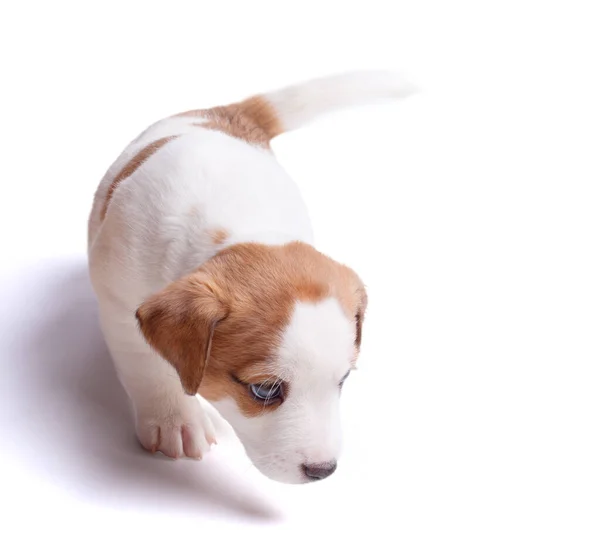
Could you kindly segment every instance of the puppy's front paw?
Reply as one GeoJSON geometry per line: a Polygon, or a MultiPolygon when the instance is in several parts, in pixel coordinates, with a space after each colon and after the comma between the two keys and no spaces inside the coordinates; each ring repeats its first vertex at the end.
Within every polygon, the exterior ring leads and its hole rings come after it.
{"type": "Polygon", "coordinates": [[[216,443],[214,427],[210,418],[205,412],[196,398],[191,397],[182,399],[179,406],[156,408],[152,411],[145,410],[137,412],[136,421],[137,434],[141,444],[147,450],[153,453],[159,451],[171,458],[187,457],[200,459],[210,450],[210,446],[216,443]]]}

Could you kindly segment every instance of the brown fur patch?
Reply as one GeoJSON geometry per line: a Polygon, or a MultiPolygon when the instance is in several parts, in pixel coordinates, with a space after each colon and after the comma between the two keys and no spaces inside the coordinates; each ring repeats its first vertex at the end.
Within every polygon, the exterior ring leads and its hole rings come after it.
{"type": "Polygon", "coordinates": [[[109,186],[103,208],[101,214],[101,219],[104,219],[111,199],[119,183],[131,175],[151,156],[155,153],[167,143],[179,136],[169,136],[157,140],[151,143],[136,153],[120,172],[117,175],[109,186]]]}
{"type": "Polygon", "coordinates": [[[366,295],[361,281],[352,270],[330,259],[307,244],[297,242],[279,246],[269,246],[258,244],[239,244],[225,249],[192,275],[183,278],[152,297],[141,306],[137,313],[141,328],[147,340],[179,373],[185,390],[191,394],[198,390],[206,398],[213,401],[228,396],[233,397],[244,414],[250,416],[275,409],[277,404],[265,405],[252,399],[244,385],[234,380],[232,375],[245,382],[257,382],[269,376],[269,363],[277,349],[279,334],[290,320],[295,301],[318,301],[331,296],[338,299],[348,318],[357,322],[357,353],[360,340],[359,335],[366,302],[366,295]]]}
{"type": "Polygon", "coordinates": [[[272,105],[261,95],[249,98],[239,103],[202,110],[193,110],[177,114],[177,116],[198,117],[204,118],[209,121],[192,124],[197,126],[222,132],[255,145],[268,148],[270,140],[284,131],[283,127],[272,105]]]}
{"type": "Polygon", "coordinates": [[[218,228],[210,231],[208,233],[214,245],[222,245],[227,240],[229,236],[229,232],[222,228],[218,228]]]}

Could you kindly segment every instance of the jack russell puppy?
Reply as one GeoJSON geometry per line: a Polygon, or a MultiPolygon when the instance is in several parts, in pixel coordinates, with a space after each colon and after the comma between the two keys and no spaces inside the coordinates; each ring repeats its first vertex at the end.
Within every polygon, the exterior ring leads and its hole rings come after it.
{"type": "Polygon", "coordinates": [[[214,425],[196,396],[204,397],[230,423],[255,466],[269,478],[288,483],[304,483],[325,478],[335,471],[341,442],[339,406],[340,390],[358,356],[367,299],[364,285],[355,272],[313,248],[311,224],[299,190],[274,157],[268,142],[283,132],[293,130],[334,109],[409,96],[413,89],[400,75],[383,72],[357,72],[318,79],[225,106],[187,111],[157,122],[135,139],[112,165],[98,187],[89,221],[88,249],[91,280],[98,300],[101,326],[120,379],[132,403],[138,439],[145,449],[174,457],[202,458],[216,441],[214,425]]]}

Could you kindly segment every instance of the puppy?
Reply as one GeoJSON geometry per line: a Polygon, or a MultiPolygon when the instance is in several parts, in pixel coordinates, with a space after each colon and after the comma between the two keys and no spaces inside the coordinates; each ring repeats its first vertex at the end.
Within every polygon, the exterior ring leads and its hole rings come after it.
{"type": "Polygon", "coordinates": [[[88,247],[90,276],[99,304],[101,326],[119,376],[133,406],[137,436],[145,449],[172,457],[203,458],[215,441],[214,425],[195,395],[199,395],[213,404],[234,429],[255,466],[269,478],[288,483],[304,483],[325,478],[335,471],[340,448],[339,400],[341,388],[358,356],[367,301],[364,285],[354,271],[315,250],[309,217],[298,189],[274,157],[268,142],[282,132],[292,130],[331,110],[381,100],[407,97],[412,87],[399,76],[382,72],[360,72],[318,79],[225,106],[184,112],[155,123],[134,140],[108,170],[97,190],[89,221],[88,247]]]}

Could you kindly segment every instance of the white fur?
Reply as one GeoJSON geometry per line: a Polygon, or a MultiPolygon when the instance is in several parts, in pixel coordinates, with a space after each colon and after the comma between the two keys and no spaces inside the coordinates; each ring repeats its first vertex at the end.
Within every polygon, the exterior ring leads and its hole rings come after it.
{"type": "MultiPolygon", "coordinates": [[[[210,232],[221,227],[229,232],[228,245],[250,240],[276,244],[297,240],[311,244],[314,236],[300,192],[270,152],[219,132],[190,125],[202,121],[194,117],[173,117],[154,124],[132,142],[110,168],[98,188],[89,223],[89,257],[91,280],[99,302],[102,328],[120,378],[134,406],[138,436],[146,447],[156,443],[157,426],[161,428],[159,449],[169,455],[200,457],[208,451],[214,430],[209,417],[195,398],[185,395],[174,369],[146,344],[135,321],[135,311],[147,297],[196,268],[215,255],[218,249],[211,239],[210,232]],[[100,217],[110,183],[133,156],[154,140],[173,135],[180,136],[166,144],[116,187],[104,220],[100,217]]],[[[276,371],[290,373],[290,398],[271,414],[251,419],[242,416],[232,400],[225,399],[216,405],[235,428],[258,467],[274,478],[294,482],[303,480],[298,466],[303,462],[335,460],[339,451],[338,382],[347,370],[353,353],[353,330],[334,300],[327,300],[316,306],[298,305],[284,338],[276,371]]],[[[279,111],[287,128],[296,127],[332,108],[408,93],[408,85],[392,75],[370,73],[318,80],[267,95],[279,111]]]]}

